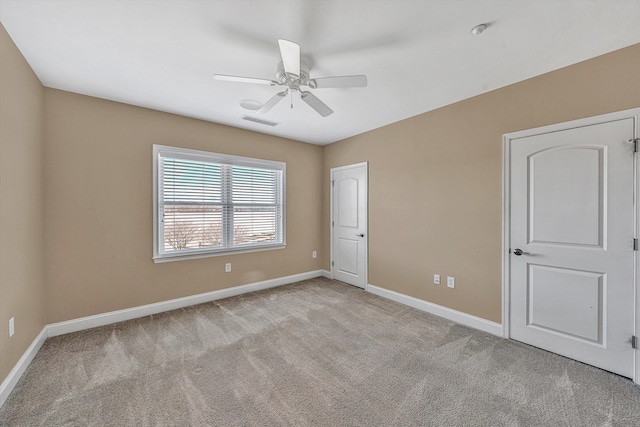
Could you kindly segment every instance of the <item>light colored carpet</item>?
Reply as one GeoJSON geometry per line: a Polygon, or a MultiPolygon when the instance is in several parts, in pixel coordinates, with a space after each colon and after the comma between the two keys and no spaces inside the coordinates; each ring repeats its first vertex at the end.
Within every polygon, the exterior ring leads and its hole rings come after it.
{"type": "Polygon", "coordinates": [[[640,422],[640,389],[628,380],[600,370],[529,346],[492,336],[404,306],[341,283],[321,278],[68,335],[48,339],[0,411],[0,426],[446,426],[638,426],[640,422]]]}

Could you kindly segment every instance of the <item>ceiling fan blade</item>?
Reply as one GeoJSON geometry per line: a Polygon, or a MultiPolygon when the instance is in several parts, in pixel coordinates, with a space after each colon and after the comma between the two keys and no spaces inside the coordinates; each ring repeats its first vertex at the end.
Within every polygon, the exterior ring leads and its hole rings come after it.
{"type": "Polygon", "coordinates": [[[360,87],[367,87],[367,77],[364,75],[353,75],[351,76],[346,76],[330,77],[313,79],[315,89],[316,88],[337,88],[360,87]]]}
{"type": "Polygon", "coordinates": [[[326,117],[333,113],[333,110],[325,104],[313,94],[307,91],[301,91],[301,99],[314,109],[317,113],[318,112],[321,116],[326,117]]]}
{"type": "Polygon", "coordinates": [[[276,94],[265,103],[257,112],[259,114],[263,114],[268,112],[269,111],[287,95],[287,90],[276,94]]]}
{"type": "Polygon", "coordinates": [[[261,84],[273,86],[279,84],[275,81],[266,79],[253,78],[249,77],[233,76],[227,75],[215,74],[214,77],[215,80],[224,81],[246,83],[250,83],[261,84]]]}
{"type": "Polygon", "coordinates": [[[296,77],[300,77],[300,46],[296,43],[286,40],[282,39],[278,39],[283,65],[285,73],[296,77]]]}

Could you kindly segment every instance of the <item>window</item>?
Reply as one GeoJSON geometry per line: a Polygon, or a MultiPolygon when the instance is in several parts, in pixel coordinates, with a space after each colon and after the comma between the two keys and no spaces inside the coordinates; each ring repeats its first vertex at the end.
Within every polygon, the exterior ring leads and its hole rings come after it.
{"type": "Polygon", "coordinates": [[[238,252],[282,248],[285,244],[285,208],[284,199],[285,163],[155,145],[153,149],[154,163],[154,261],[159,262],[169,260],[209,256],[238,252]]]}

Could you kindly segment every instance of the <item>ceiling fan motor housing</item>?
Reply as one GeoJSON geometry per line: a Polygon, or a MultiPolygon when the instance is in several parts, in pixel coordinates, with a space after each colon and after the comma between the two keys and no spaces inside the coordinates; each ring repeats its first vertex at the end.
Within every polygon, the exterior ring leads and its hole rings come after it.
{"type": "Polygon", "coordinates": [[[309,69],[301,64],[300,69],[300,75],[296,76],[288,74],[284,71],[284,67],[282,61],[278,65],[276,75],[276,81],[282,85],[286,86],[288,89],[293,90],[300,91],[299,86],[308,86],[312,87],[312,80],[309,79],[309,69]]]}

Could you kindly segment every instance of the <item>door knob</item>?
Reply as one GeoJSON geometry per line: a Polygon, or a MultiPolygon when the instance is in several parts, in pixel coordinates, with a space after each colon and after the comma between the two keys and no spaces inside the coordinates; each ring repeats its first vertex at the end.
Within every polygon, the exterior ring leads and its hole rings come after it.
{"type": "Polygon", "coordinates": [[[518,256],[525,255],[531,255],[531,253],[525,252],[518,248],[517,248],[513,250],[514,255],[518,256]]]}
{"type": "Polygon", "coordinates": [[[363,237],[364,237],[364,234],[362,233],[360,234],[356,234],[356,236],[363,237]]]}

